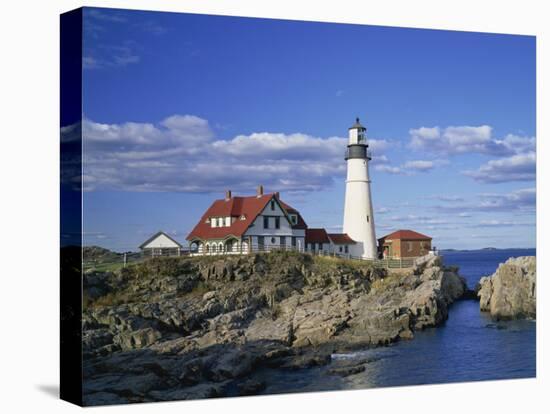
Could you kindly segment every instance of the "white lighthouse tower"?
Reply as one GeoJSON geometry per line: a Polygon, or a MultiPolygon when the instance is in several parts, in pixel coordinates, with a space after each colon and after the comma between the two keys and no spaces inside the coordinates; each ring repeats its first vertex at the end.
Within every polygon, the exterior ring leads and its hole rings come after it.
{"type": "Polygon", "coordinates": [[[347,171],[343,232],[348,234],[357,243],[352,248],[351,255],[374,260],[377,256],[377,246],[376,242],[374,217],[372,203],[368,163],[371,159],[367,150],[368,146],[366,139],[366,128],[361,125],[357,117],[355,124],[349,128],[349,139],[346,153],[347,171]]]}

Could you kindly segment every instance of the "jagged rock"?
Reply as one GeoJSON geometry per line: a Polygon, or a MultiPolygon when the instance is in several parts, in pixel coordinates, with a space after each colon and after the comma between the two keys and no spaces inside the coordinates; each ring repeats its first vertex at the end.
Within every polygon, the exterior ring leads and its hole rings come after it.
{"type": "Polygon", "coordinates": [[[352,366],[337,368],[330,369],[328,372],[333,375],[337,375],[342,377],[346,377],[348,376],[357,374],[362,372],[366,370],[364,365],[354,365],[356,366],[352,366]]]}
{"type": "MultiPolygon", "coordinates": [[[[200,398],[225,395],[229,392],[245,395],[259,393],[266,384],[254,376],[258,368],[301,369],[329,364],[333,350],[365,346],[385,345],[395,341],[413,338],[416,330],[438,325],[446,319],[448,306],[465,292],[465,284],[454,269],[445,267],[438,256],[428,257],[411,270],[394,273],[359,262],[350,262],[295,253],[280,252],[245,256],[152,259],[106,276],[90,274],[90,287],[101,286],[102,296],[92,298],[83,315],[84,365],[85,395],[89,402],[96,394],[98,401],[118,400],[141,401],[200,398]],[[132,378],[143,381],[132,391],[132,378]]],[[[365,365],[340,366],[332,374],[342,376],[357,374],[365,365]]]]}
{"type": "Polygon", "coordinates": [[[265,382],[261,381],[252,380],[248,380],[243,383],[238,385],[239,393],[239,395],[245,396],[250,395],[254,395],[263,390],[266,386],[265,382]]]}
{"type": "Polygon", "coordinates": [[[480,310],[490,312],[491,316],[497,319],[536,318],[536,257],[532,256],[524,256],[526,257],[510,258],[504,264],[500,264],[498,268],[494,274],[488,277],[481,277],[478,288],[478,296],[480,300],[480,310]]]}
{"type": "Polygon", "coordinates": [[[122,332],[115,336],[113,342],[121,347],[122,350],[139,349],[151,345],[161,338],[162,334],[158,331],[151,328],[146,328],[135,331],[128,331],[122,332]]]}

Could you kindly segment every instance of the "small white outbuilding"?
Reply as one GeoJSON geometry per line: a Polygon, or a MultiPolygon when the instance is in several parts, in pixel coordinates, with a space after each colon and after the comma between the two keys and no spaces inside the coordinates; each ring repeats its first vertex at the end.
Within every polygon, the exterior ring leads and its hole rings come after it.
{"type": "Polygon", "coordinates": [[[161,231],[159,231],[139,246],[140,249],[145,256],[155,257],[160,256],[179,256],[181,252],[182,245],[167,234],[161,231]]]}

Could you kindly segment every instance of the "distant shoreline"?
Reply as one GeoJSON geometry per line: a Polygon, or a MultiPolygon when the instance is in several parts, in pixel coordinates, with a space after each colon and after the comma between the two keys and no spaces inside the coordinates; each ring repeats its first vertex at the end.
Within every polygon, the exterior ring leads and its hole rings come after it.
{"type": "Polygon", "coordinates": [[[471,249],[456,249],[452,248],[444,249],[440,249],[437,251],[442,252],[464,252],[485,251],[494,251],[515,250],[536,250],[536,247],[511,247],[501,248],[485,247],[487,248],[471,249]]]}

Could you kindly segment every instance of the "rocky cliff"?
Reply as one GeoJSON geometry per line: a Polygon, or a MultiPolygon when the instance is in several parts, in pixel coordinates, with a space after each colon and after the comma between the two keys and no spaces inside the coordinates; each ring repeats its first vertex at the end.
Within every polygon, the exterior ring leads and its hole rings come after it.
{"type": "Polygon", "coordinates": [[[480,310],[489,312],[496,319],[536,318],[536,259],[533,255],[524,257],[512,258],[508,259],[505,263],[500,265],[494,274],[490,276],[481,278],[478,287],[478,296],[480,300],[480,310]]]}
{"type": "MultiPolygon", "coordinates": [[[[92,404],[179,399],[227,395],[257,394],[266,384],[253,378],[260,369],[296,369],[330,363],[330,352],[359,347],[384,345],[401,339],[412,339],[415,331],[440,324],[446,319],[448,306],[465,293],[465,282],[454,270],[445,268],[437,256],[413,269],[392,273],[357,262],[285,252],[237,257],[170,258],[149,260],[114,273],[87,272],[84,282],[86,306],[83,317],[84,382],[85,402],[92,404]]],[[[359,372],[361,367],[335,367],[335,375],[359,372]]]]}

